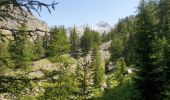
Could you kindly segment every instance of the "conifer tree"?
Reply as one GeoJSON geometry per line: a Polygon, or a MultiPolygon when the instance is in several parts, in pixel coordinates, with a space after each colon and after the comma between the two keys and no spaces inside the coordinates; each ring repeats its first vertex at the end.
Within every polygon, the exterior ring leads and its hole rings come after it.
{"type": "Polygon", "coordinates": [[[48,55],[48,48],[50,40],[50,36],[46,34],[43,36],[43,41],[42,45],[44,49],[45,57],[49,56],[48,55]]]}
{"type": "Polygon", "coordinates": [[[115,64],[116,70],[114,74],[115,79],[120,83],[118,84],[122,84],[123,81],[125,76],[128,72],[127,73],[127,68],[124,58],[119,58],[116,62],[115,64]]]}
{"type": "MultiPolygon", "coordinates": [[[[170,1],[168,0],[161,0],[159,1],[158,10],[159,26],[158,33],[159,31],[159,36],[163,39],[161,40],[165,40],[163,41],[167,43],[164,43],[164,63],[162,65],[166,66],[164,67],[164,71],[166,74],[166,88],[169,93],[170,89],[169,87],[170,79],[170,16],[169,18],[170,14],[170,1]]],[[[169,97],[170,99],[170,96],[169,97]]]]}
{"type": "Polygon", "coordinates": [[[43,41],[42,37],[38,35],[35,41],[34,42],[33,47],[34,45],[33,50],[34,56],[34,60],[38,60],[44,57],[45,55],[45,51],[43,47],[43,41]]]}
{"type": "Polygon", "coordinates": [[[78,35],[76,31],[76,27],[74,26],[75,27],[71,30],[70,35],[71,48],[71,52],[75,55],[73,55],[76,59],[78,55],[77,55],[79,47],[79,42],[78,35]]]}
{"type": "Polygon", "coordinates": [[[162,66],[159,64],[161,59],[157,59],[158,54],[159,55],[162,55],[160,51],[156,51],[154,47],[155,47],[154,44],[156,39],[155,32],[155,26],[157,21],[155,19],[155,3],[151,1],[151,2],[146,3],[145,0],[142,0],[140,3],[139,7],[139,11],[137,23],[137,27],[136,32],[137,30],[136,37],[136,48],[135,46],[136,52],[136,65],[138,69],[137,70],[135,80],[135,84],[141,95],[143,100],[160,100],[163,98],[164,86],[164,77],[162,77],[163,75],[162,66]]]}
{"type": "Polygon", "coordinates": [[[170,14],[170,1],[168,0],[161,0],[159,1],[158,10],[159,23],[160,33],[161,33],[160,36],[162,37],[166,37],[169,43],[170,43],[170,16],[169,18],[170,14]]]}
{"type": "Polygon", "coordinates": [[[18,33],[17,32],[15,37],[14,35],[14,39],[9,45],[9,49],[10,55],[14,64],[14,68],[26,68],[29,64],[31,60],[32,55],[31,51],[29,47],[29,39],[26,33],[22,32],[26,30],[26,24],[24,24],[18,29],[20,29],[18,33]]]}
{"type": "Polygon", "coordinates": [[[87,26],[84,31],[84,33],[82,37],[81,38],[81,48],[84,53],[87,53],[92,50],[93,46],[98,45],[96,46],[100,46],[102,42],[101,35],[100,37],[99,33],[93,30],[90,30],[87,26]]]}
{"type": "Polygon", "coordinates": [[[82,52],[87,53],[88,53],[89,50],[90,52],[92,45],[92,39],[91,35],[90,30],[87,26],[84,31],[84,33],[82,37],[81,38],[81,46],[82,52]]]}
{"type": "Polygon", "coordinates": [[[45,89],[44,97],[42,98],[49,99],[55,99],[64,100],[62,99],[66,100],[70,100],[71,98],[75,98],[75,96],[74,91],[76,87],[74,86],[76,86],[74,81],[74,77],[72,77],[73,75],[72,71],[70,70],[70,66],[64,64],[64,66],[59,66],[61,67],[57,66],[59,67],[59,71],[54,71],[50,74],[53,75],[50,77],[53,77],[52,81],[50,81],[48,82],[52,84],[52,85],[45,88],[45,89]]]}
{"type": "Polygon", "coordinates": [[[93,69],[94,73],[94,79],[93,77],[94,85],[95,87],[100,88],[102,88],[100,87],[104,84],[105,78],[105,70],[103,64],[103,60],[102,62],[101,55],[100,54],[97,46],[96,45],[93,49],[92,56],[92,65],[91,65],[93,69]]]}
{"type": "Polygon", "coordinates": [[[1,41],[0,42],[0,73],[4,73],[2,72],[6,70],[4,69],[7,69],[9,67],[8,63],[10,59],[5,59],[9,56],[7,48],[7,43],[5,43],[1,41]]]}
{"type": "Polygon", "coordinates": [[[74,77],[75,77],[75,81],[76,83],[75,84],[76,88],[75,86],[75,91],[74,91],[76,95],[76,98],[80,100],[81,100],[85,97],[84,96],[83,97],[84,93],[83,89],[84,91],[83,87],[85,80],[84,82],[84,78],[83,75],[84,77],[83,66],[82,67],[80,62],[77,63],[79,64],[77,64],[74,77]]]}
{"type": "Polygon", "coordinates": [[[124,47],[123,46],[123,42],[120,38],[119,36],[115,35],[112,40],[110,49],[111,57],[111,61],[115,61],[122,56],[123,49],[124,47]]]}
{"type": "Polygon", "coordinates": [[[70,49],[70,45],[66,35],[66,31],[64,27],[63,26],[59,27],[54,27],[52,30],[51,28],[50,37],[48,48],[48,49],[47,53],[49,57],[56,57],[61,55],[66,54],[68,53],[70,49]]]}

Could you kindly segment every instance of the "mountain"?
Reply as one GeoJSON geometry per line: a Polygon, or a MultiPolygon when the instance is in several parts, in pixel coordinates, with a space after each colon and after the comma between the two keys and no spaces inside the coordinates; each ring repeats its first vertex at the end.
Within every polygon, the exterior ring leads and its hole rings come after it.
{"type": "MultiPolygon", "coordinates": [[[[86,24],[76,27],[77,33],[79,33],[79,36],[82,36],[84,31],[85,27],[89,27],[91,29],[100,33],[101,34],[105,33],[104,32],[108,33],[111,29],[113,27],[106,22],[102,21],[100,22],[98,22],[95,26],[91,26],[88,24],[86,24]]],[[[72,27],[71,27],[67,28],[68,37],[70,34],[70,30],[74,28],[72,27]]]]}
{"type": "Polygon", "coordinates": [[[102,22],[97,23],[96,26],[92,27],[92,30],[94,30],[100,33],[102,33],[106,32],[106,33],[110,31],[111,29],[111,25],[110,25],[106,22],[100,21],[102,22]]]}

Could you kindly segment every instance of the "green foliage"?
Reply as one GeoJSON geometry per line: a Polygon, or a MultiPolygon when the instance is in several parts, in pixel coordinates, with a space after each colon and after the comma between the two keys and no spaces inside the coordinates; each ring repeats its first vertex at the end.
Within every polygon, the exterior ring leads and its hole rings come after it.
{"type": "Polygon", "coordinates": [[[108,35],[111,39],[109,40],[112,40],[110,52],[111,54],[111,61],[114,62],[119,58],[122,57],[124,57],[127,64],[129,65],[133,64],[134,60],[135,62],[134,55],[134,44],[135,46],[134,41],[135,43],[134,38],[134,36],[136,24],[136,17],[131,15],[131,16],[124,18],[120,19],[113,29],[108,33],[108,35]]]}
{"type": "Polygon", "coordinates": [[[170,16],[169,18],[170,14],[170,1],[168,0],[160,0],[158,6],[158,15],[157,13],[159,20],[159,30],[160,28],[159,32],[160,32],[159,36],[162,37],[166,37],[169,43],[170,43],[170,16]]]}
{"type": "Polygon", "coordinates": [[[120,85],[111,89],[110,89],[106,91],[105,92],[102,97],[97,99],[98,100],[140,100],[140,97],[138,92],[139,91],[135,90],[134,84],[130,81],[132,80],[127,80],[125,81],[120,85]]]}
{"type": "Polygon", "coordinates": [[[61,55],[66,54],[68,53],[70,49],[70,45],[66,35],[66,31],[64,27],[63,26],[61,27],[54,27],[52,30],[51,28],[50,37],[48,48],[47,55],[50,57],[60,56],[61,55]]]}
{"type": "Polygon", "coordinates": [[[31,56],[33,55],[29,47],[29,39],[26,33],[22,32],[25,30],[26,30],[26,25],[24,24],[19,28],[20,30],[17,34],[13,33],[15,34],[14,39],[9,45],[9,49],[10,55],[14,65],[14,68],[25,68],[29,65],[31,60],[31,56]]]}
{"type": "Polygon", "coordinates": [[[78,54],[79,50],[80,46],[79,48],[80,44],[79,41],[80,43],[79,39],[78,34],[76,31],[75,25],[74,28],[71,30],[70,35],[71,49],[72,56],[77,59],[79,55],[78,54]]]}
{"type": "Polygon", "coordinates": [[[55,63],[58,63],[56,67],[58,67],[58,70],[56,71],[48,72],[48,76],[52,77],[52,80],[47,82],[48,83],[50,83],[54,85],[50,85],[46,87],[45,86],[45,90],[43,98],[48,99],[60,99],[58,100],[65,99],[63,100],[71,99],[75,98],[75,96],[74,92],[76,84],[75,83],[73,75],[74,75],[73,71],[70,65],[72,62],[71,63],[70,58],[64,56],[60,56],[60,60],[55,61],[55,63]]]}
{"type": "MultiPolygon", "coordinates": [[[[18,100],[34,100],[38,99],[57,100],[71,100],[69,99],[78,100],[86,99],[107,100],[169,100],[170,94],[170,43],[170,0],[142,0],[138,8],[138,14],[135,16],[130,16],[119,20],[119,21],[111,31],[107,35],[105,31],[101,37],[98,32],[94,31],[87,27],[85,28],[84,33],[80,40],[80,41],[75,27],[71,30],[70,39],[70,44],[66,35],[66,31],[63,26],[54,28],[42,38],[38,36],[34,42],[30,42],[30,39],[25,31],[27,30],[25,25],[23,25],[19,28],[19,32],[12,32],[13,39],[7,43],[2,33],[0,33],[0,77],[1,75],[0,84],[0,92],[9,93],[17,97],[18,100]],[[42,68],[38,69],[45,74],[43,81],[31,81],[31,79],[23,80],[28,77],[26,69],[33,60],[39,60],[44,57],[49,57],[54,66],[53,65],[54,70],[45,70],[42,68]],[[114,68],[112,74],[105,75],[104,63],[99,52],[99,47],[103,41],[103,43],[108,41],[112,39],[110,51],[111,55],[111,60],[114,64],[114,68]],[[92,51],[92,63],[82,61],[83,64],[71,65],[76,63],[68,55],[69,51],[76,53],[81,50],[84,55],[92,51]],[[13,67],[17,71],[24,71],[24,74],[18,74],[14,76],[4,76],[7,70],[13,72],[13,67]],[[45,90],[35,96],[34,86],[40,85],[45,90]],[[129,65],[135,65],[135,73],[129,75],[127,71],[129,65]],[[102,86],[106,83],[107,87],[102,86]],[[79,44],[82,48],[80,49],[79,44]]],[[[78,58],[77,55],[72,57],[78,58]]]]}
{"type": "Polygon", "coordinates": [[[34,96],[21,96],[20,98],[19,96],[17,100],[39,100],[34,96]]]}
{"type": "MultiPolygon", "coordinates": [[[[32,58],[35,60],[39,60],[45,56],[45,49],[43,47],[43,40],[41,36],[37,36],[36,40],[35,40],[33,45],[32,43],[34,57],[32,58]]],[[[30,48],[31,48],[31,47],[30,46],[30,48]]]]}
{"type": "Polygon", "coordinates": [[[105,82],[105,71],[104,64],[102,63],[104,63],[101,58],[101,56],[99,52],[98,47],[94,47],[93,49],[92,56],[92,60],[93,58],[92,63],[91,65],[94,71],[94,77],[93,82],[94,80],[94,86],[97,88],[101,88],[101,87],[105,82]]]}
{"type": "Polygon", "coordinates": [[[111,61],[115,61],[122,56],[122,52],[124,47],[123,46],[123,41],[117,36],[115,36],[112,40],[110,51],[111,55],[111,61]]]}
{"type": "Polygon", "coordinates": [[[75,80],[75,87],[74,91],[77,99],[82,100],[84,97],[84,89],[83,88],[85,83],[83,82],[85,82],[84,77],[84,70],[82,66],[81,67],[80,62],[77,63],[79,64],[77,64],[74,77],[75,77],[74,82],[75,80]]]}
{"type": "Polygon", "coordinates": [[[161,39],[167,42],[165,43],[164,47],[164,51],[163,49],[164,55],[163,53],[164,59],[163,64],[160,65],[164,65],[165,68],[164,71],[166,74],[166,81],[164,82],[165,84],[166,89],[166,93],[165,93],[167,97],[168,100],[170,97],[170,89],[169,85],[170,81],[170,70],[169,72],[170,66],[170,57],[169,59],[170,55],[169,56],[170,52],[170,45],[169,47],[170,43],[170,16],[169,18],[170,14],[170,1],[168,0],[160,0],[158,7],[158,11],[159,25],[159,37],[163,38],[161,39]]]}
{"type": "Polygon", "coordinates": [[[90,32],[90,30],[87,26],[84,31],[84,33],[82,37],[81,38],[81,48],[83,52],[88,53],[89,50],[90,52],[92,45],[92,38],[90,32]]]}
{"type": "Polygon", "coordinates": [[[7,49],[8,47],[7,48],[7,43],[1,42],[0,40],[0,71],[2,74],[5,70],[6,69],[10,66],[8,65],[9,63],[8,59],[9,61],[9,57],[7,60],[7,58],[9,55],[9,53],[7,49]]]}
{"type": "Polygon", "coordinates": [[[91,50],[92,50],[92,49],[95,45],[100,46],[101,44],[101,37],[98,32],[91,30],[87,27],[86,27],[84,31],[84,33],[82,37],[81,38],[81,46],[80,44],[82,51],[82,52],[87,53],[91,50]]]}
{"type": "Polygon", "coordinates": [[[143,0],[142,0],[139,6],[139,11],[137,23],[136,36],[136,58],[136,62],[137,70],[135,80],[135,84],[141,95],[143,99],[148,100],[160,100],[165,95],[161,94],[165,91],[164,88],[164,83],[165,79],[164,78],[164,74],[162,62],[162,45],[163,43],[157,38],[156,37],[155,30],[157,22],[157,18],[156,20],[155,15],[156,11],[155,10],[156,6],[154,2],[151,2],[153,1],[147,3],[143,0]],[[154,44],[157,43],[156,45],[154,44]]]}
{"type": "Polygon", "coordinates": [[[128,74],[127,69],[126,62],[125,64],[124,58],[120,58],[116,61],[115,68],[116,66],[116,71],[114,73],[114,78],[115,76],[114,80],[115,79],[121,84],[123,82],[125,75],[127,75],[128,74]]]}

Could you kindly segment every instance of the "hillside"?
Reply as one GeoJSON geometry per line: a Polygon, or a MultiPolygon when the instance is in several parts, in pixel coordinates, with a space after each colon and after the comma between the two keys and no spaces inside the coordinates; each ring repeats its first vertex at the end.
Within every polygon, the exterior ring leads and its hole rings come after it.
{"type": "MultiPolygon", "coordinates": [[[[7,27],[5,28],[12,29],[18,29],[21,25],[21,23],[25,23],[27,27],[28,30],[32,30],[39,29],[45,31],[49,31],[49,27],[46,22],[42,21],[38,19],[33,15],[30,15],[32,14],[26,12],[27,16],[27,17],[22,16],[21,17],[20,12],[19,10],[15,10],[13,14],[14,17],[15,15],[15,19],[12,19],[8,18],[7,20],[5,19],[1,21],[0,22],[0,28],[7,27]]],[[[11,34],[10,31],[6,30],[4,30],[2,31],[6,34],[11,34]]],[[[39,32],[40,35],[44,35],[44,34],[43,32],[39,32]]]]}

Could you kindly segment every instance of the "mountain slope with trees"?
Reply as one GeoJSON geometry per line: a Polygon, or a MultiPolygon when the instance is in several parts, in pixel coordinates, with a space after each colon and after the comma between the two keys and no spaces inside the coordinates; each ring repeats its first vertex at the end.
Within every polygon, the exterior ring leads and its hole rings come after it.
{"type": "MultiPolygon", "coordinates": [[[[83,35],[78,35],[77,29],[74,25],[74,28],[70,30],[70,36],[67,36],[67,29],[63,26],[55,26],[49,29],[51,31],[29,29],[26,21],[17,27],[10,29],[12,35],[6,36],[2,31],[0,34],[0,99],[15,100],[40,100],[44,99],[51,100],[169,100],[170,96],[170,88],[169,90],[170,78],[169,76],[170,72],[170,40],[169,36],[170,28],[169,22],[170,18],[170,0],[141,0],[137,10],[137,14],[120,19],[116,25],[108,32],[101,34],[87,26],[84,28],[83,35]],[[44,33],[44,35],[40,35],[37,31],[44,33]],[[33,32],[37,34],[32,36],[33,32]]],[[[18,5],[28,7],[27,10],[31,9],[35,10],[33,6],[38,6],[53,7],[55,3],[50,4],[52,5],[45,4],[38,1],[29,1],[8,0],[4,1],[0,1],[0,6],[8,7],[12,3],[18,7],[18,5]],[[25,3],[28,5],[21,5],[25,3]]],[[[101,23],[101,27],[108,26],[106,23],[101,23]]],[[[3,11],[2,14],[0,12],[0,18],[3,18],[3,11]]],[[[26,8],[19,8],[21,11],[26,8]]],[[[9,7],[8,12],[11,13],[9,7]]],[[[3,7],[0,10],[4,11],[3,7]]]]}

